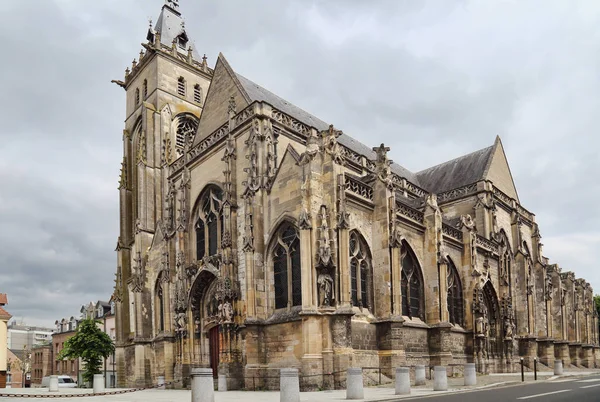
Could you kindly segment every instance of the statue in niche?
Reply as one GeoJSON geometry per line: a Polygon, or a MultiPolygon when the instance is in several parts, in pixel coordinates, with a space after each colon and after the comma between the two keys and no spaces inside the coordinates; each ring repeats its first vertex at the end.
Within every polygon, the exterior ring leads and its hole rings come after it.
{"type": "Polygon", "coordinates": [[[332,305],[333,297],[333,280],[330,274],[319,274],[317,281],[319,288],[319,300],[320,306],[326,306],[328,307],[332,305]]]}
{"type": "Polygon", "coordinates": [[[508,316],[504,318],[504,336],[505,340],[511,340],[513,339],[514,331],[514,325],[510,317],[509,318],[508,316]]]}
{"type": "Polygon", "coordinates": [[[485,335],[485,325],[483,316],[478,316],[476,319],[475,327],[476,329],[476,333],[477,337],[484,337],[485,335]]]}
{"type": "Polygon", "coordinates": [[[176,314],[175,319],[176,333],[180,334],[182,336],[180,337],[185,337],[187,332],[187,317],[185,313],[181,312],[176,314]]]}
{"type": "Polygon", "coordinates": [[[233,310],[232,306],[230,302],[224,302],[220,307],[223,320],[223,322],[227,323],[231,323],[232,322],[233,314],[233,310]]]}

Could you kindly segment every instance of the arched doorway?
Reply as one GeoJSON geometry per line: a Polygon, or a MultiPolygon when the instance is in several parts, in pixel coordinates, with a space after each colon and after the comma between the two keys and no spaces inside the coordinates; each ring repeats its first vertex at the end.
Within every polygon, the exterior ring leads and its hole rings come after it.
{"type": "Polygon", "coordinates": [[[228,278],[222,278],[218,270],[211,263],[207,263],[198,275],[192,288],[190,303],[194,319],[194,364],[212,368],[214,377],[217,378],[220,365],[232,362],[238,351],[236,323],[240,319],[237,310],[237,304],[239,297],[239,290],[237,285],[228,278]]]}
{"type": "Polygon", "coordinates": [[[475,288],[474,314],[475,326],[475,353],[477,360],[481,363],[484,361],[497,358],[502,356],[502,339],[499,304],[496,293],[490,281],[487,281],[482,288],[475,288]]]}
{"type": "Polygon", "coordinates": [[[219,344],[218,331],[219,327],[218,312],[218,303],[214,296],[217,280],[217,276],[218,272],[214,273],[207,269],[203,269],[199,273],[195,280],[190,293],[190,305],[194,321],[193,324],[193,364],[213,368],[213,376],[217,377],[219,361],[219,344]]]}

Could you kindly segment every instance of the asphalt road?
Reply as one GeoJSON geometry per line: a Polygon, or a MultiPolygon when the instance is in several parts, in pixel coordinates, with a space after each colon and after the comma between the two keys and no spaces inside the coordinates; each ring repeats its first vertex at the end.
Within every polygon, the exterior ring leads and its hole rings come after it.
{"type": "MultiPolygon", "coordinates": [[[[477,391],[426,397],[422,400],[432,401],[449,402],[504,402],[508,401],[551,402],[561,402],[565,401],[574,402],[600,402],[600,375],[575,378],[566,378],[553,381],[542,381],[525,383],[525,385],[521,385],[493,388],[485,390],[477,391]]],[[[411,398],[402,400],[410,400],[411,398]]]]}

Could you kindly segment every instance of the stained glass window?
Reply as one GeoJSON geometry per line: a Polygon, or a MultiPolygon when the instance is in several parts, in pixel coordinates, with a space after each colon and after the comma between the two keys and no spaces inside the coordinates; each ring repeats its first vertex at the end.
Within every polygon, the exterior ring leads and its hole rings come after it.
{"type": "Polygon", "coordinates": [[[354,306],[370,308],[372,304],[372,266],[368,246],[366,242],[358,232],[354,231],[350,235],[350,261],[351,289],[352,303],[354,306]]]}
{"type": "Polygon", "coordinates": [[[275,309],[301,305],[302,299],[301,265],[300,260],[300,243],[297,229],[290,224],[286,224],[278,232],[276,240],[277,243],[273,250],[274,283],[275,289],[275,309]]]}
{"type": "Polygon", "coordinates": [[[199,205],[198,217],[195,225],[196,233],[196,252],[197,260],[200,260],[207,255],[211,256],[217,254],[220,245],[220,241],[222,234],[223,226],[218,224],[222,219],[222,191],[214,185],[203,191],[199,205]]]}

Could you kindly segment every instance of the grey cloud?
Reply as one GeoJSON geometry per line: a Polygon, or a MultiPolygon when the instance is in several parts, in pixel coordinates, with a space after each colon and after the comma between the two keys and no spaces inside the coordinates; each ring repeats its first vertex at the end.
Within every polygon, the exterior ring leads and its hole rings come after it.
{"type": "MultiPolygon", "coordinates": [[[[235,70],[371,146],[384,142],[392,147],[391,157],[413,172],[492,144],[498,133],[502,138],[523,205],[537,215],[544,238],[556,248],[545,247],[546,254],[587,279],[600,293],[600,279],[588,257],[598,245],[600,213],[595,204],[600,197],[600,156],[594,132],[600,92],[598,28],[600,24],[600,7],[595,2],[553,2],[541,1],[502,3],[470,1],[426,2],[322,0],[258,1],[251,6],[245,1],[180,1],[188,31],[201,54],[206,53],[211,64],[222,51],[235,70]],[[565,239],[585,238],[585,249],[571,252],[565,239]]],[[[162,0],[82,2],[77,0],[46,1],[0,2],[0,12],[9,16],[0,27],[0,38],[6,58],[1,67],[0,140],[0,291],[8,287],[10,302],[8,310],[31,321],[50,323],[60,317],[76,314],[81,303],[110,297],[116,263],[114,251],[118,229],[118,194],[116,188],[122,151],[121,136],[124,117],[124,92],[109,81],[123,78],[124,70],[139,53],[150,17],[157,18],[162,0]]]]}

